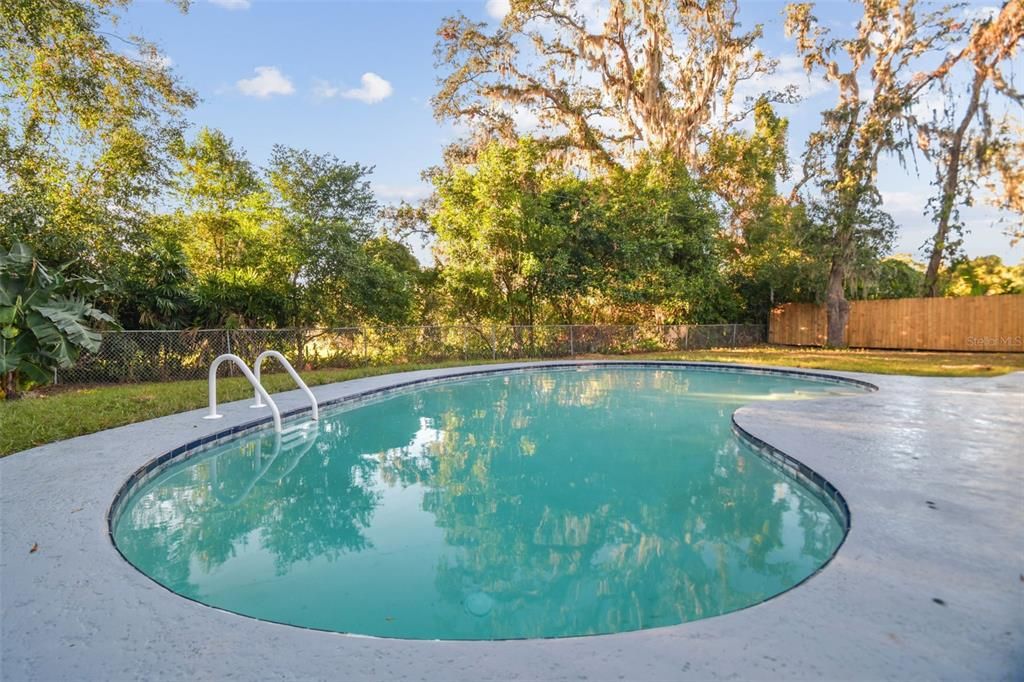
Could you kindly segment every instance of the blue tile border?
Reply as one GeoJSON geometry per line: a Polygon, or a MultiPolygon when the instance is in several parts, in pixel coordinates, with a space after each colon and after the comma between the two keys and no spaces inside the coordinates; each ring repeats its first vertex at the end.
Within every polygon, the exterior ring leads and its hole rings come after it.
{"type": "Polygon", "coordinates": [[[832,483],[808,466],[778,449],[739,426],[733,413],[731,420],[733,431],[737,437],[775,468],[789,478],[793,479],[817,497],[830,511],[843,528],[844,538],[851,525],[851,516],[848,504],[842,494],[832,483]]]}

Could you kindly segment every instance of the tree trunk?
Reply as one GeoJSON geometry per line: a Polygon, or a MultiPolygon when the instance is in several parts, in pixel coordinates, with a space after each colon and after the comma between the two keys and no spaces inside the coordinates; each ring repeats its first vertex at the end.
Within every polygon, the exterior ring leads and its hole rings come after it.
{"type": "Polygon", "coordinates": [[[826,293],[827,329],[826,346],[837,348],[845,347],[845,334],[850,307],[844,293],[845,265],[840,254],[833,256],[831,265],[826,293]]]}
{"type": "Polygon", "coordinates": [[[965,137],[971,121],[977,112],[982,88],[985,82],[985,72],[976,70],[968,106],[950,141],[946,171],[946,176],[943,180],[936,231],[931,241],[931,248],[923,286],[923,296],[928,297],[938,296],[938,276],[941,265],[946,255],[946,249],[953,206],[958,194],[961,159],[965,137]]]}
{"type": "Polygon", "coordinates": [[[945,255],[945,241],[949,228],[947,215],[940,218],[936,232],[931,241],[931,250],[928,265],[925,273],[922,293],[924,297],[938,297],[938,273],[945,255]]]}
{"type": "Polygon", "coordinates": [[[17,389],[17,372],[11,371],[0,375],[0,389],[3,389],[5,400],[13,400],[19,398],[20,394],[17,389]]]}
{"type": "Polygon", "coordinates": [[[302,327],[297,326],[295,331],[296,339],[296,363],[300,371],[306,370],[304,352],[306,341],[305,333],[302,327]]]}

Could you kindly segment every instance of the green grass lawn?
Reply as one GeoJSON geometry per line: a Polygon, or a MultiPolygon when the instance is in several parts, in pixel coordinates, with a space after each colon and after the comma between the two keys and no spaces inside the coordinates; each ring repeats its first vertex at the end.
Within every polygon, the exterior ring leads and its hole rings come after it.
{"type": "Polygon", "coordinates": [[[629,357],[633,359],[643,358],[725,362],[744,364],[757,364],[867,373],[921,376],[970,377],[994,376],[1024,370],[1024,353],[977,353],[810,349],[773,346],[762,346],[750,348],[647,354],[629,357]]]}
{"type": "MultiPolygon", "coordinates": [[[[179,382],[71,387],[51,387],[15,401],[0,401],[0,456],[50,442],[205,406],[207,386],[205,379],[179,382]]],[[[775,365],[821,369],[923,376],[992,376],[1024,369],[1024,354],[990,354],[819,350],[765,347],[632,355],[625,359],[665,359],[775,365]]],[[[306,372],[302,375],[309,385],[318,385],[391,372],[470,364],[484,364],[488,362],[449,361],[445,363],[322,370],[306,372]]],[[[218,383],[218,400],[228,402],[250,397],[253,393],[244,378],[223,378],[218,383]]],[[[263,378],[270,393],[295,388],[286,374],[272,374],[263,378]]]]}

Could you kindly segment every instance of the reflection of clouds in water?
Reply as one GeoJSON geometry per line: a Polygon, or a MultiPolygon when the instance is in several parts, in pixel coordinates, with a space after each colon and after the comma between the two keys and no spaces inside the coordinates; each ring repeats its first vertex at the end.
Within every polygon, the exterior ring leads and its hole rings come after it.
{"type": "Polygon", "coordinates": [[[773,485],[773,489],[772,504],[777,503],[786,499],[790,496],[790,491],[789,484],[785,482],[779,482],[773,485]]]}
{"type": "Polygon", "coordinates": [[[410,449],[415,452],[424,452],[428,450],[431,445],[441,440],[442,436],[442,431],[433,427],[434,421],[431,417],[420,417],[420,427],[415,433],[409,445],[410,449]]]}

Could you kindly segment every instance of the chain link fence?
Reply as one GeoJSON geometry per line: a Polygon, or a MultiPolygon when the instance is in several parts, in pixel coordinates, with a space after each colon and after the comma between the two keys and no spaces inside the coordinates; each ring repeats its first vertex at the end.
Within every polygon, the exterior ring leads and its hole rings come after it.
{"type": "Polygon", "coordinates": [[[311,329],[240,329],[107,332],[97,353],[83,355],[72,368],[55,371],[55,383],[120,383],[181,380],[205,378],[210,364],[220,354],[233,353],[250,362],[265,349],[281,351],[298,370],[461,360],[548,358],[596,354],[619,355],[648,352],[752,346],[766,342],[766,326],[753,324],[726,324],[718,325],[550,325],[519,326],[485,325],[311,329]]]}

